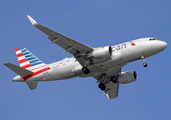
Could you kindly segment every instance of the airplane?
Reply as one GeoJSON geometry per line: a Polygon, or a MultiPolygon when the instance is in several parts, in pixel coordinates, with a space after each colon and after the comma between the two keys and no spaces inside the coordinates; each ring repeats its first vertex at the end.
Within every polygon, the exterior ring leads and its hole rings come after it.
{"type": "Polygon", "coordinates": [[[127,64],[138,60],[142,60],[144,67],[147,67],[146,58],[152,56],[161,52],[167,47],[167,43],[152,37],[141,38],[116,45],[112,46],[106,46],[97,48],[93,48],[70,38],[65,36],[46,27],[36,22],[32,17],[28,15],[27,17],[33,25],[41,31],[48,35],[48,38],[51,42],[51,44],[55,43],[64,49],[64,53],[69,52],[74,56],[71,58],[66,58],[60,61],[55,62],[50,64],[45,64],[29,51],[25,47],[21,47],[16,49],[15,50],[20,66],[20,67],[15,65],[11,63],[4,63],[4,65],[19,75],[13,78],[13,82],[26,82],[30,89],[32,90],[37,88],[37,83],[41,81],[47,81],[62,80],[69,79],[77,77],[92,77],[96,79],[99,87],[103,92],[104,90],[104,95],[107,95],[108,99],[113,99],[118,97],[119,89],[119,84],[125,84],[133,82],[137,80],[138,76],[136,71],[130,71],[122,72],[121,68],[127,64]]]}

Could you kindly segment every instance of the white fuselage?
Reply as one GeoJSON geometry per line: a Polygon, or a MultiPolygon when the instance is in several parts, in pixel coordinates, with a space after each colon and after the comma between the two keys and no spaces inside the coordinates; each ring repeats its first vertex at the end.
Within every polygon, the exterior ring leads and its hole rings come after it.
{"type": "MultiPolygon", "coordinates": [[[[106,60],[98,62],[88,67],[89,68],[91,72],[88,74],[84,74],[82,71],[82,67],[80,64],[74,57],[70,58],[66,58],[60,61],[46,65],[51,68],[51,69],[33,77],[29,78],[28,81],[44,81],[61,80],[68,79],[76,77],[88,77],[93,76],[104,73],[106,71],[110,71],[118,69],[122,67],[128,63],[131,62],[138,60],[140,60],[142,56],[147,57],[149,57],[158,53],[162,51],[167,47],[167,43],[164,42],[159,40],[148,40],[151,38],[143,38],[139,39],[124,43],[112,46],[112,54],[110,58],[106,60]]],[[[13,81],[25,81],[19,76],[18,76],[14,78],[13,81]]]]}

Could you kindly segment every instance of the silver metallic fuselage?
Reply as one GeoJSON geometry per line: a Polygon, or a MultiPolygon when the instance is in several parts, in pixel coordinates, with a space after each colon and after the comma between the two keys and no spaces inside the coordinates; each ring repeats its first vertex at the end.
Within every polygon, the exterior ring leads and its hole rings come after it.
{"type": "MultiPolygon", "coordinates": [[[[48,66],[52,69],[51,70],[43,72],[43,73],[30,78],[26,81],[44,81],[61,80],[68,79],[76,77],[88,77],[97,75],[105,72],[109,72],[120,68],[127,64],[127,63],[132,62],[138,60],[140,60],[142,56],[149,57],[158,53],[162,51],[167,47],[167,43],[159,40],[148,40],[151,38],[143,38],[139,39],[124,43],[113,46],[112,47],[112,54],[110,58],[106,60],[99,62],[96,63],[89,66],[87,67],[89,68],[91,72],[88,74],[84,74],[82,71],[82,67],[80,64],[74,57],[70,58],[66,58],[60,61],[46,65],[48,66]]],[[[18,82],[22,82],[24,81],[22,77],[21,76],[17,76],[12,80],[18,82]]]]}

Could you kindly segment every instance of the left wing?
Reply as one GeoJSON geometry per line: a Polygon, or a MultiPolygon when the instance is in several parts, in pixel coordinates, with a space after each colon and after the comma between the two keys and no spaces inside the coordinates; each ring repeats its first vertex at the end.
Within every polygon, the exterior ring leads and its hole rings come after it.
{"type": "Polygon", "coordinates": [[[70,38],[63,35],[48,28],[42,25],[41,25],[34,20],[33,18],[28,15],[29,16],[27,16],[32,24],[37,28],[49,36],[49,37],[47,38],[51,40],[51,43],[55,43],[61,47],[66,51],[63,52],[68,52],[72,54],[73,55],[77,58],[77,56],[83,54],[81,55],[85,55],[85,53],[93,50],[93,48],[83,44],[70,38]]]}

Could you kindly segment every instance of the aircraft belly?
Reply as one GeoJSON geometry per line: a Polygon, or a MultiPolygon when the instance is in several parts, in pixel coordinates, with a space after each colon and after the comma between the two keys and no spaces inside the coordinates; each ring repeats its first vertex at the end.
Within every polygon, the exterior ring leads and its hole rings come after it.
{"type": "Polygon", "coordinates": [[[46,74],[42,73],[40,74],[35,76],[28,79],[27,81],[36,81],[36,82],[49,80],[49,76],[50,77],[48,73],[44,73],[46,74]]]}
{"type": "Polygon", "coordinates": [[[107,60],[106,61],[95,64],[91,66],[89,66],[89,68],[91,72],[89,76],[85,76],[84,74],[80,77],[86,77],[98,75],[104,73],[108,73],[112,71],[117,69],[117,70],[123,66],[125,65],[125,63],[121,63],[121,60],[120,62],[118,61],[113,60],[113,58],[107,60]]]}
{"type": "Polygon", "coordinates": [[[76,73],[72,72],[73,66],[74,65],[65,65],[63,66],[62,66],[58,68],[53,71],[54,79],[57,80],[69,79],[72,78],[77,77],[76,73]]]}

